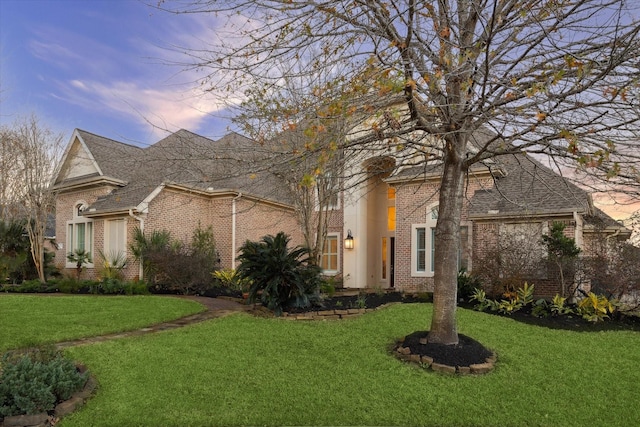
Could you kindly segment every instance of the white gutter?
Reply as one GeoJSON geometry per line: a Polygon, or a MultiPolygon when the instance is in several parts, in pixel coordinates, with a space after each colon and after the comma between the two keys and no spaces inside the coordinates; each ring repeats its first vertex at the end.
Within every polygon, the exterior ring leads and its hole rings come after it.
{"type": "Polygon", "coordinates": [[[242,193],[238,193],[237,196],[232,199],[232,222],[231,253],[231,258],[232,262],[231,265],[233,269],[235,269],[236,263],[236,201],[242,197],[242,193]]]}
{"type": "MultiPolygon", "coordinates": [[[[139,221],[140,227],[140,231],[144,233],[144,220],[145,219],[140,216],[134,215],[132,209],[129,209],[129,216],[139,221]]],[[[140,259],[139,272],[139,280],[143,280],[144,279],[143,268],[143,264],[142,259],[140,259]]]]}

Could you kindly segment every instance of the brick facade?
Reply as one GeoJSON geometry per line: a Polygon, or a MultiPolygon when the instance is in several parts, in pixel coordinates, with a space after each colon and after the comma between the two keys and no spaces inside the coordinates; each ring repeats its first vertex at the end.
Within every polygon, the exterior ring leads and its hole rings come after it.
{"type": "MultiPolygon", "coordinates": [[[[293,210],[276,205],[233,195],[217,197],[165,188],[149,204],[147,213],[143,214],[98,217],[93,219],[93,252],[94,263],[83,271],[83,278],[94,279],[98,274],[98,260],[96,256],[105,246],[105,222],[112,219],[126,219],[127,249],[132,242],[135,229],[143,226],[146,236],[155,231],[169,231],[172,238],[190,244],[194,232],[199,226],[205,229],[211,225],[222,268],[232,268],[234,259],[241,245],[247,240],[258,240],[265,235],[283,231],[292,237],[291,245],[303,244],[302,234],[293,210]],[[236,211],[235,227],[235,247],[232,242],[233,210],[234,202],[236,211]],[[232,255],[232,248],[237,252],[232,255]]],[[[91,204],[100,196],[110,192],[112,187],[59,194],[57,198],[57,212],[56,233],[58,242],[63,243],[62,248],[57,250],[55,261],[57,267],[66,275],[75,275],[75,269],[66,267],[67,245],[66,241],[67,221],[72,220],[75,207],[78,202],[91,204]]],[[[128,253],[127,267],[123,271],[126,280],[139,279],[141,265],[128,253]]]]}

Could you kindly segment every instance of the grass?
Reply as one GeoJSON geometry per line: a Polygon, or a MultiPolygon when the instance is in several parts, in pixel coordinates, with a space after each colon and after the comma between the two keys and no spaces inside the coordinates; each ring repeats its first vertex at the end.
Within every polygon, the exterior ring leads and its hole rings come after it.
{"type": "Polygon", "coordinates": [[[0,294],[0,354],[9,349],[26,347],[109,333],[136,329],[153,324],[174,319],[202,311],[204,308],[197,302],[156,296],[52,296],[48,297],[29,295],[0,294]]]}
{"type": "Polygon", "coordinates": [[[553,330],[519,323],[513,320],[467,310],[459,310],[459,331],[480,341],[499,355],[495,372],[482,376],[457,377],[430,372],[399,361],[389,355],[388,349],[395,339],[417,330],[427,329],[432,310],[429,303],[393,306],[352,320],[308,323],[259,318],[240,314],[171,331],[68,349],[70,356],[87,364],[99,381],[98,393],[81,410],[64,419],[61,426],[123,426],[344,425],[530,426],[637,425],[640,421],[640,405],[634,405],[640,382],[640,334],[630,331],[582,333],[553,330]]]}

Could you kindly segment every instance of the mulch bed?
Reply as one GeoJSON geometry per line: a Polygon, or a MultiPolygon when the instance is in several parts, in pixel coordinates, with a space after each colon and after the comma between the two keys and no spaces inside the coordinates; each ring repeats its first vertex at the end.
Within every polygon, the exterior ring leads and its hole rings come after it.
{"type": "MultiPolygon", "coordinates": [[[[484,363],[493,353],[480,343],[464,335],[459,333],[459,343],[454,346],[430,343],[423,344],[429,331],[417,331],[405,337],[402,346],[411,348],[411,354],[431,357],[435,363],[451,366],[468,366],[484,363]]],[[[587,321],[576,315],[571,315],[539,317],[534,316],[527,310],[522,310],[508,315],[491,312],[486,314],[507,317],[517,321],[542,327],[580,332],[590,332],[614,330],[635,330],[640,331],[640,317],[619,315],[615,318],[595,323],[587,321]]],[[[395,292],[388,293],[373,293],[364,295],[366,308],[374,308],[394,302],[411,303],[424,302],[424,299],[395,292]]],[[[358,295],[350,296],[337,296],[324,300],[322,309],[354,308],[358,306],[358,295]]],[[[474,309],[472,304],[460,303],[461,308],[474,309]]],[[[304,312],[303,308],[294,310],[298,312],[304,312]]],[[[319,310],[315,307],[306,310],[319,310]]]]}

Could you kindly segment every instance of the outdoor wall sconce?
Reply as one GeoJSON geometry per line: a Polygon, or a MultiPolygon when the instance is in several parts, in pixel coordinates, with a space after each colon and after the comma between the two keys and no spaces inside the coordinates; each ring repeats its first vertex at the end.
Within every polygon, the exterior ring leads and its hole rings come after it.
{"type": "Polygon", "coordinates": [[[344,245],[345,249],[353,249],[354,247],[354,239],[352,235],[350,228],[347,233],[347,236],[344,241],[344,245]]]}

